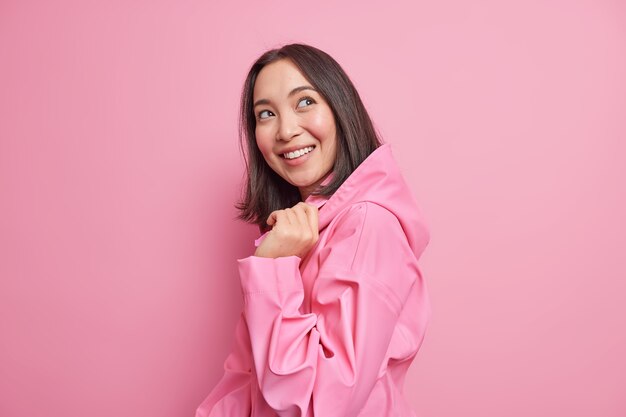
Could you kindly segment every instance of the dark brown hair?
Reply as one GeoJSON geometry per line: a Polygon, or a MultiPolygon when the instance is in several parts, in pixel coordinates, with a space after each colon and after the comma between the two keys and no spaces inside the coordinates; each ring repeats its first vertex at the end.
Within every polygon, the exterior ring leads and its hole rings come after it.
{"type": "Polygon", "coordinates": [[[330,182],[311,194],[330,197],[351,174],[382,142],[370,118],[354,85],[339,64],[330,55],[310,45],[294,43],[270,50],[262,54],[250,68],[242,90],[239,119],[239,130],[240,148],[246,164],[245,181],[241,200],[234,205],[240,212],[237,218],[258,225],[261,232],[269,230],[266,220],[272,211],[291,207],[301,201],[301,196],[297,187],[289,183],[277,174],[266,162],[256,143],[256,119],[253,107],[253,96],[254,86],[258,75],[264,66],[282,59],[288,59],[296,65],[305,77],[329,105],[335,118],[337,137],[337,149],[336,158],[333,168],[333,177],[330,182]]]}

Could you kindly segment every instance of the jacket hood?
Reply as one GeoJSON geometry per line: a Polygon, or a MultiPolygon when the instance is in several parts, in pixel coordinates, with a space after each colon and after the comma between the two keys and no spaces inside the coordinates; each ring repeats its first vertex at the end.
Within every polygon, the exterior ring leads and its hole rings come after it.
{"type": "Polygon", "coordinates": [[[394,214],[398,219],[403,229],[409,243],[418,260],[430,240],[430,231],[424,220],[421,210],[394,157],[390,143],[385,143],[372,152],[353,172],[327,201],[319,211],[319,231],[323,230],[338,213],[345,207],[361,202],[370,202],[380,205],[394,214]]]}
{"type": "MultiPolygon", "coordinates": [[[[418,260],[430,240],[430,231],[424,220],[421,210],[393,155],[390,143],[385,143],[378,147],[362,162],[332,195],[328,197],[310,195],[304,202],[318,206],[318,223],[320,233],[342,209],[357,203],[368,202],[377,204],[387,209],[397,217],[412,249],[418,260]]],[[[332,179],[332,173],[320,184],[325,185],[332,179]]],[[[260,242],[267,232],[255,241],[256,247],[260,242]]]]}

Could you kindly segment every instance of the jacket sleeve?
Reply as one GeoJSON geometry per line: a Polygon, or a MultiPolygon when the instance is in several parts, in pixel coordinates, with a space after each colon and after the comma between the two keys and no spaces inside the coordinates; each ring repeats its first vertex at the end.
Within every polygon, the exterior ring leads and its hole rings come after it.
{"type": "Polygon", "coordinates": [[[249,337],[245,321],[242,313],[236,328],[234,340],[234,346],[224,363],[224,374],[217,384],[196,410],[195,417],[249,416],[251,408],[251,357],[249,337]]]}
{"type": "Polygon", "coordinates": [[[318,416],[355,416],[364,405],[377,380],[386,370],[385,356],[400,312],[420,272],[399,221],[394,214],[374,203],[361,203],[351,207],[338,221],[320,252],[319,271],[311,290],[311,313],[303,313],[300,308],[304,298],[303,284],[299,269],[300,258],[296,256],[269,258],[251,256],[237,260],[244,297],[244,314],[248,326],[255,369],[260,389],[266,402],[280,416],[305,416],[310,409],[318,416]]]}

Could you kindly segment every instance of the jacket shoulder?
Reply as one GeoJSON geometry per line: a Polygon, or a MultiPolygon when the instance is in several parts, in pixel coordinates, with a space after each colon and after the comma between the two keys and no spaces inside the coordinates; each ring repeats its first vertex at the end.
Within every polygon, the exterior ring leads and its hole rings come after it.
{"type": "Polygon", "coordinates": [[[377,260],[386,263],[399,256],[405,259],[413,257],[413,253],[409,245],[399,220],[395,214],[386,208],[374,202],[368,201],[363,201],[349,205],[340,212],[331,223],[329,233],[325,243],[327,253],[333,250],[341,250],[344,265],[350,270],[359,269],[377,260]]]}
{"type": "Polygon", "coordinates": [[[392,211],[377,203],[370,201],[360,201],[349,205],[343,209],[336,215],[331,224],[335,228],[349,228],[357,226],[375,228],[386,227],[393,225],[402,228],[398,217],[392,211]]]}
{"type": "Polygon", "coordinates": [[[394,312],[399,313],[414,285],[420,277],[417,261],[398,218],[394,213],[381,205],[369,201],[356,203],[345,209],[337,219],[333,233],[325,243],[320,253],[321,268],[319,277],[334,280],[340,277],[343,284],[364,285],[386,300],[394,312]]]}

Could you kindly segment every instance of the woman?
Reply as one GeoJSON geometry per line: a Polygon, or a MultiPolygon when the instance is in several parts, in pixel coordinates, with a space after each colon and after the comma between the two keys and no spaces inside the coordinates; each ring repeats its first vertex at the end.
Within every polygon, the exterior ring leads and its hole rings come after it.
{"type": "Polygon", "coordinates": [[[253,255],[237,260],[245,306],[236,329],[234,348],[225,361],[223,377],[199,407],[195,417],[265,416],[415,416],[403,394],[404,377],[422,342],[430,314],[427,289],[417,262],[430,237],[411,191],[393,157],[389,144],[382,144],[354,86],[337,62],[323,51],[307,45],[293,44],[264,53],[253,65],[247,77],[242,95],[240,137],[247,145],[247,179],[245,197],[239,205],[240,218],[257,224],[264,234],[255,241],[256,250],[253,255]]]}

